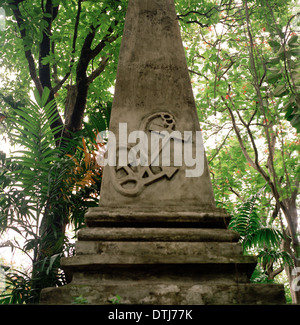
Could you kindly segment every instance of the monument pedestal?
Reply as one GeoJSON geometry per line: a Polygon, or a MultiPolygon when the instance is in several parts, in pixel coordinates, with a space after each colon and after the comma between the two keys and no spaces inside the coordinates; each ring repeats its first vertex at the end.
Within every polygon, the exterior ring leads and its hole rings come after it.
{"type": "Polygon", "coordinates": [[[62,259],[62,268],[73,275],[71,283],[59,288],[47,288],[42,291],[41,304],[73,304],[76,297],[82,297],[89,304],[107,305],[112,303],[118,296],[121,304],[174,305],[273,304],[284,304],[285,300],[283,286],[274,284],[253,284],[248,281],[256,265],[256,258],[252,256],[244,256],[236,233],[226,228],[230,218],[223,210],[216,209],[198,212],[194,209],[177,212],[170,209],[163,211],[132,211],[125,215],[118,211],[109,211],[99,208],[93,208],[86,215],[87,227],[79,231],[78,240],[76,244],[76,256],[62,259]]]}

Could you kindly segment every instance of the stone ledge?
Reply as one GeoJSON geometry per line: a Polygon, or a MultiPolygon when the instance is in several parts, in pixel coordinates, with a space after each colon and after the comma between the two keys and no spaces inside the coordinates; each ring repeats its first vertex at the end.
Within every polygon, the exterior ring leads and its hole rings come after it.
{"type": "Polygon", "coordinates": [[[154,256],[151,254],[139,256],[122,256],[116,255],[112,256],[108,255],[103,256],[95,254],[91,254],[89,255],[78,255],[68,258],[61,258],[61,267],[65,270],[81,270],[94,271],[101,268],[104,265],[138,265],[172,264],[176,265],[189,264],[216,264],[220,265],[225,264],[256,264],[257,260],[256,257],[250,256],[209,256],[205,255],[193,256],[186,256],[188,255],[178,256],[175,255],[171,256],[166,255],[154,256]]]}
{"type": "Polygon", "coordinates": [[[221,242],[150,242],[134,242],[100,241],[78,241],[76,244],[76,255],[90,255],[95,254],[100,256],[105,259],[110,257],[115,260],[118,259],[126,264],[126,259],[139,262],[151,258],[154,260],[171,259],[176,259],[177,263],[184,263],[185,258],[191,258],[195,257],[209,260],[213,258],[231,257],[242,256],[243,254],[241,245],[239,243],[221,242]]]}
{"type": "Polygon", "coordinates": [[[241,264],[237,265],[233,264],[183,264],[129,265],[102,265],[100,269],[93,271],[74,271],[72,279],[72,284],[79,284],[93,285],[106,284],[121,284],[130,283],[134,281],[145,284],[151,284],[163,283],[168,284],[172,283],[193,284],[211,284],[222,283],[226,284],[249,283],[249,279],[252,274],[256,264],[255,263],[241,264]]]}
{"type": "Polygon", "coordinates": [[[78,241],[138,241],[142,242],[155,241],[178,242],[182,241],[187,242],[237,242],[239,238],[239,234],[233,231],[224,229],[202,228],[196,229],[198,228],[129,228],[125,227],[121,228],[116,227],[110,228],[105,228],[96,227],[92,228],[83,228],[78,233],[78,241]]]}
{"type": "Polygon", "coordinates": [[[231,217],[224,209],[208,208],[197,207],[193,206],[179,209],[179,210],[173,207],[167,207],[163,209],[164,210],[151,207],[139,208],[129,206],[120,208],[104,207],[90,208],[85,216],[85,220],[88,227],[133,227],[138,228],[148,226],[146,227],[173,228],[199,228],[227,228],[231,217]]]}

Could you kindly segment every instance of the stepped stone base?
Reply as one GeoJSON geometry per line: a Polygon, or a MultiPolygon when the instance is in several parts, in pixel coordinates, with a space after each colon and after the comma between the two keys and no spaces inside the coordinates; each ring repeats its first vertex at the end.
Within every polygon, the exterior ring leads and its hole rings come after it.
{"type": "Polygon", "coordinates": [[[216,209],[198,212],[191,207],[178,213],[170,208],[162,212],[150,210],[131,210],[125,215],[118,211],[109,212],[102,208],[91,209],[86,216],[87,228],[80,230],[76,247],[76,256],[62,259],[62,268],[68,273],[72,273],[72,281],[68,285],[58,288],[48,288],[43,290],[41,296],[41,304],[72,304],[76,297],[82,296],[88,304],[110,305],[116,296],[121,297],[121,304],[182,305],[269,304],[285,304],[285,299],[283,286],[274,284],[253,284],[248,281],[256,265],[256,259],[252,256],[244,256],[236,233],[226,228],[230,218],[223,210],[216,209]]]}

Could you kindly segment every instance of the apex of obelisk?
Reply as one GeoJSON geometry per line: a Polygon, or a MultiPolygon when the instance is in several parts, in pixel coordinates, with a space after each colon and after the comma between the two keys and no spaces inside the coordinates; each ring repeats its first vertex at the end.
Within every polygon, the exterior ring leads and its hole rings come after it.
{"type": "Polygon", "coordinates": [[[162,207],[166,208],[179,206],[183,209],[191,207],[215,207],[214,197],[202,140],[199,123],[178,22],[173,0],[129,0],[124,32],[119,59],[113,104],[110,122],[110,132],[115,135],[115,146],[110,147],[116,152],[116,165],[105,165],[100,198],[100,206],[119,208],[123,206],[135,208],[162,207]],[[124,152],[134,154],[139,162],[136,167],[130,160],[127,164],[120,164],[120,156],[124,156],[124,152]],[[165,157],[166,147],[169,151],[171,158],[164,161],[161,155],[165,157]],[[137,147],[133,139],[137,140],[137,147]],[[195,167],[190,163],[195,162],[195,167]]]}

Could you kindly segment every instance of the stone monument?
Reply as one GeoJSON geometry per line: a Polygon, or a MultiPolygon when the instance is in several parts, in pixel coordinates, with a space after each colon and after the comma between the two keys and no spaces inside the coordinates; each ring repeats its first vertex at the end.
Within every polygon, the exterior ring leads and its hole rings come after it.
{"type": "Polygon", "coordinates": [[[71,304],[75,297],[83,296],[89,304],[111,304],[117,295],[121,303],[128,304],[180,305],[217,304],[268,304],[285,303],[282,285],[249,283],[249,279],[257,263],[253,256],[243,256],[238,235],[227,229],[230,217],[224,210],[216,208],[190,80],[173,0],[129,0],[124,33],[121,47],[111,119],[110,132],[116,136],[108,150],[116,151],[110,162],[104,168],[99,207],[90,209],[86,215],[86,228],[79,231],[75,257],[62,259],[62,268],[73,274],[72,282],[63,287],[43,289],[41,296],[41,304],[71,304]],[[170,153],[166,163],[162,162],[163,148],[170,153]],[[139,145],[134,146],[130,138],[139,140],[139,145]],[[135,158],[124,162],[131,153],[135,158]]]}

